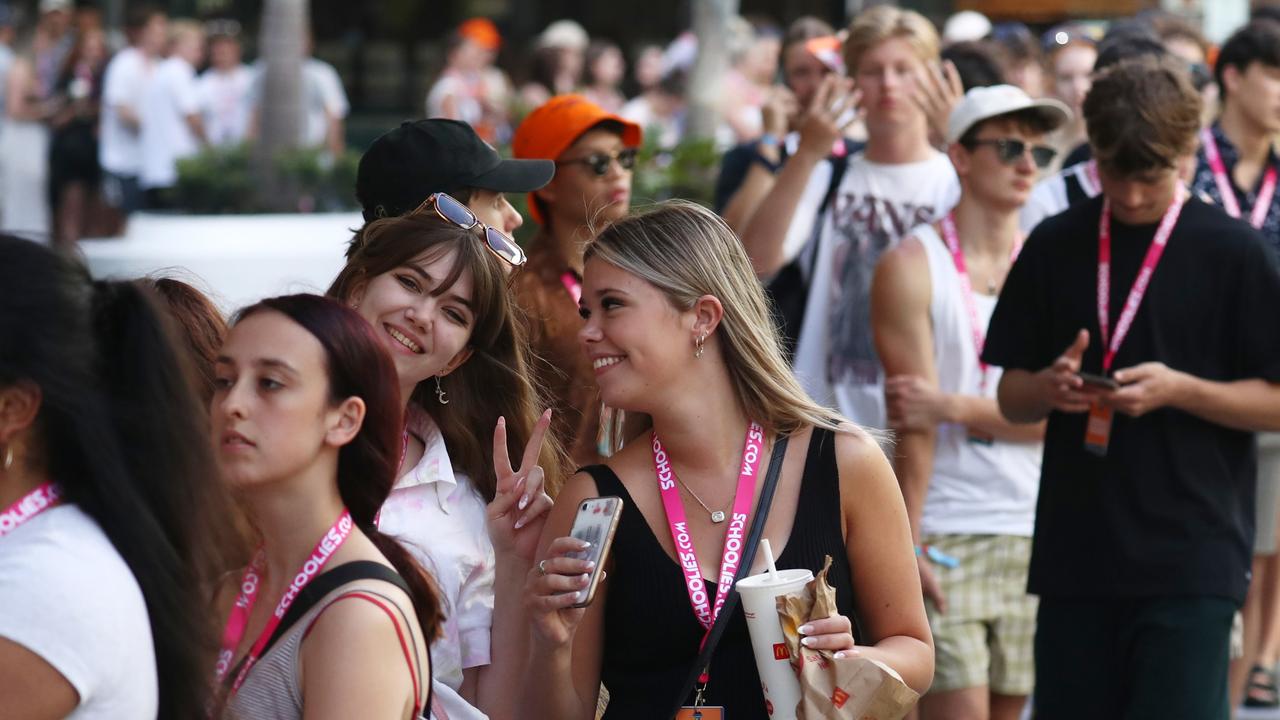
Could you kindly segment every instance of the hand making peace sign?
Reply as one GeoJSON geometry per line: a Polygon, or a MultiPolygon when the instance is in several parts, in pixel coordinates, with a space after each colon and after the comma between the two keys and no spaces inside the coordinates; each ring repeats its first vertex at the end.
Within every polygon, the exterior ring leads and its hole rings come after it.
{"type": "Polygon", "coordinates": [[[542,529],[554,501],[544,492],[545,480],[542,467],[538,463],[544,437],[550,424],[551,410],[547,409],[538,420],[524,449],[519,469],[512,469],[508,449],[505,418],[499,418],[493,437],[493,463],[497,482],[495,498],[486,507],[486,523],[496,555],[501,556],[511,553],[528,563],[532,561],[542,529]]]}

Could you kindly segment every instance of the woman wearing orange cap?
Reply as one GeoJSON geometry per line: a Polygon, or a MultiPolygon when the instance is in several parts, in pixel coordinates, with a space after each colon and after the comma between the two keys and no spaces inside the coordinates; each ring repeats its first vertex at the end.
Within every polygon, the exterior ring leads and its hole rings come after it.
{"type": "Polygon", "coordinates": [[[585,243],[604,226],[626,215],[630,207],[632,171],[642,134],[639,126],[607,111],[580,95],[558,95],[529,114],[514,134],[513,149],[516,158],[556,160],[557,171],[549,184],[529,194],[529,214],[541,227],[528,247],[528,263],[513,283],[517,301],[528,317],[530,342],[535,355],[545,361],[535,365],[536,382],[554,401],[553,427],[577,464],[595,462],[599,404],[592,368],[579,349],[576,336],[581,324],[578,310],[585,243]]]}
{"type": "Polygon", "coordinates": [[[447,41],[446,66],[429,92],[426,102],[426,116],[430,118],[446,118],[464,121],[471,125],[484,140],[491,143],[505,142],[510,134],[508,106],[512,90],[507,76],[494,65],[502,39],[496,26],[486,18],[473,18],[462,23],[447,41]]]}

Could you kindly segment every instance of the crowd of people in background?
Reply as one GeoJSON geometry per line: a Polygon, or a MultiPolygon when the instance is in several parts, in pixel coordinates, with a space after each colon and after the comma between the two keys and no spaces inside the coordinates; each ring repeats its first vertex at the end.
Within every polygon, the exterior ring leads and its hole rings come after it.
{"type": "MultiPolygon", "coordinates": [[[[128,214],[139,209],[166,210],[173,207],[179,161],[209,147],[230,148],[252,140],[257,135],[262,63],[244,63],[240,23],[230,20],[208,21],[172,20],[158,7],[130,6],[123,39],[109,36],[96,7],[75,7],[69,0],[41,0],[34,25],[29,28],[12,5],[0,8],[0,85],[3,89],[3,114],[0,125],[0,229],[48,241],[66,251],[82,238],[119,235],[128,214]]],[[[345,119],[350,109],[341,79],[332,65],[312,56],[309,48],[303,67],[303,144],[337,157],[345,150],[345,119]]]]}
{"type": "MultiPolygon", "coordinates": [[[[183,715],[300,718],[320,706],[345,717],[649,719],[714,705],[735,718],[770,718],[734,584],[767,562],[731,542],[735,526],[770,540],[780,569],[827,569],[836,606],[795,630],[829,663],[877,660],[921,695],[917,718],[1171,718],[1227,720],[1236,706],[1280,707],[1280,322],[1280,15],[1264,10],[1215,47],[1184,21],[1159,12],[1100,26],[1066,23],[1043,34],[961,12],[939,27],[915,11],[878,4],[837,30],[819,18],[731,24],[714,209],[678,199],[633,209],[632,180],[644,142],[679,143],[684,89],[698,46],[692,33],[635,56],[636,93],[623,92],[627,53],[563,19],[537,37],[528,82],[516,88],[493,64],[504,39],[489,19],[467,20],[449,38],[446,65],[426,98],[426,116],[386,131],[362,154],[354,193],[364,216],[326,293],[268,298],[225,318],[192,287],[172,280],[93,281],[74,260],[17,237],[0,236],[0,695],[26,716],[142,717],[183,715]],[[597,495],[623,501],[609,556],[596,564],[572,526],[597,495]],[[525,247],[511,237],[527,219],[538,227],[525,247]]],[[[146,13],[131,20],[132,45],[109,59],[101,31],[68,29],[65,4],[47,0],[31,58],[13,60],[1,139],[48,131],[63,203],[90,215],[97,182],[109,207],[164,207],[174,159],[204,144],[252,138],[255,71],[240,64],[234,34],[146,13]],[[83,145],[99,122],[102,177],[91,176],[83,145]],[[32,90],[49,67],[54,101],[32,90]],[[197,77],[208,40],[215,62],[197,77]]],[[[317,112],[310,142],[334,149],[344,109],[329,68],[306,69],[317,112]]]]}

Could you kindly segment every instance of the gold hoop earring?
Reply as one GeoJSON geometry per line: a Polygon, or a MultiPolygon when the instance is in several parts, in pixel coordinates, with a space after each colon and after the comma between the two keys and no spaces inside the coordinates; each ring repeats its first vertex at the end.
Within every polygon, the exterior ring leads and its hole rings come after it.
{"type": "Polygon", "coordinates": [[[696,349],[695,350],[695,358],[701,358],[704,352],[706,335],[702,333],[695,342],[696,349]]]}
{"type": "Polygon", "coordinates": [[[440,376],[436,376],[435,378],[437,401],[442,405],[446,405],[450,402],[447,397],[447,393],[442,389],[440,376]]]}

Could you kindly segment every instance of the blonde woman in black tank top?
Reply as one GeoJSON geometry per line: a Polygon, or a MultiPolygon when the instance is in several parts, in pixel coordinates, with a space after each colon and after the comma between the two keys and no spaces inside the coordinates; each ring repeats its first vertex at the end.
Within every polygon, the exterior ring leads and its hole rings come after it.
{"type": "MultiPolygon", "coordinates": [[[[693,698],[677,698],[697,656],[704,627],[685,588],[690,578],[678,562],[666,507],[681,504],[709,599],[717,592],[726,525],[712,517],[733,507],[739,486],[751,509],[744,527],[750,527],[763,476],[778,436],[792,437],[763,534],[779,552],[780,564],[820,569],[823,554],[833,555],[841,613],[804,629],[808,646],[838,651],[837,659],[858,655],[883,661],[922,693],[932,680],[933,651],[904,504],[894,474],[875,438],[805,396],[783,360],[766,301],[740,243],[719,217],[691,203],[671,202],[612,224],[587,247],[580,339],[594,366],[604,402],[643,419],[644,426],[608,464],[577,473],[566,485],[547,523],[539,555],[543,562],[530,573],[525,592],[534,627],[534,652],[524,694],[529,716],[585,720],[594,717],[601,679],[611,692],[606,718],[658,718],[693,698]],[[585,586],[585,562],[566,556],[581,547],[567,535],[582,499],[610,493],[623,495],[626,505],[605,579],[590,607],[572,610],[573,592],[585,586]],[[763,430],[758,472],[739,483],[752,421],[763,430]],[[662,495],[657,464],[664,453],[676,479],[662,495]]],[[[733,615],[711,661],[706,704],[727,706],[727,717],[764,719],[768,716],[746,643],[744,620],[733,615]]],[[[760,572],[763,557],[749,571],[760,572]]]]}

